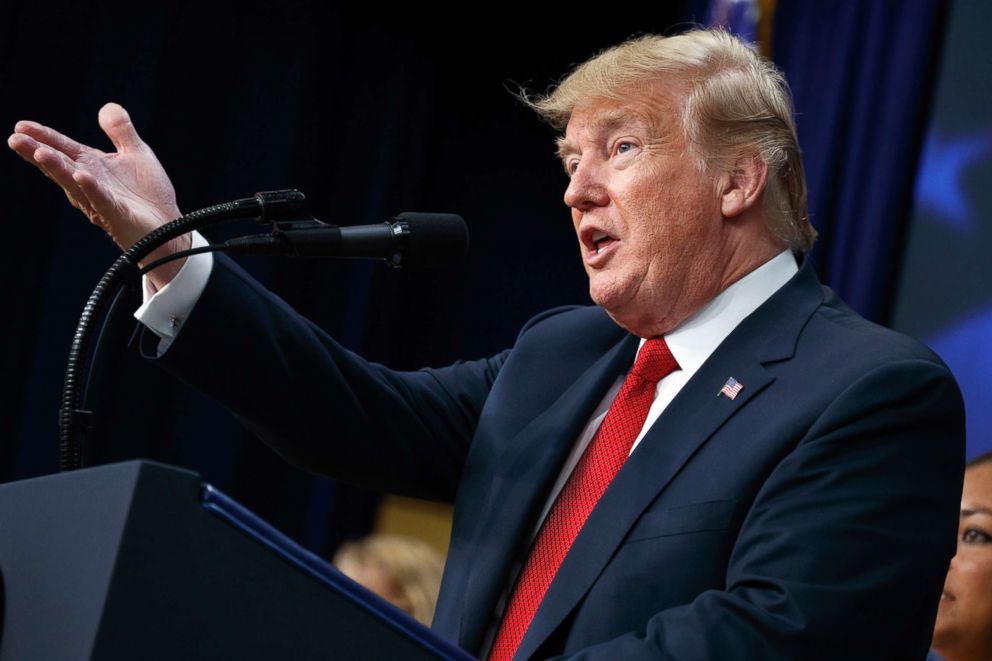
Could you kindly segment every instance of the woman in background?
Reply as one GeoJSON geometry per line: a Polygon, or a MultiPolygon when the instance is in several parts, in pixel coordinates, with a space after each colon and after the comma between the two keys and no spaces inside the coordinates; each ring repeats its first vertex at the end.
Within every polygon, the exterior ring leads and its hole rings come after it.
{"type": "Polygon", "coordinates": [[[978,457],[967,464],[964,481],[960,519],[957,553],[950,564],[938,610],[932,646],[944,661],[991,660],[992,656],[992,451],[978,457]]]}

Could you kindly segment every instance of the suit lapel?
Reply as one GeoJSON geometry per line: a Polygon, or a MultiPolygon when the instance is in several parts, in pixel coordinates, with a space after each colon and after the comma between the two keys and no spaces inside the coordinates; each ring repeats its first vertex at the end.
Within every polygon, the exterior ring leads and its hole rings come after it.
{"type": "Polygon", "coordinates": [[[619,341],[606,353],[593,362],[583,375],[569,386],[556,402],[531,422],[507,444],[498,462],[498,470],[490,487],[471,546],[477,551],[462,602],[474,605],[473,609],[463,609],[458,643],[465,649],[478,649],[489,624],[498,599],[506,585],[507,574],[513,562],[530,543],[530,531],[565,458],[588,419],[590,413],[612,384],[631,364],[638,344],[638,338],[618,331],[619,341]]]}
{"type": "Polygon", "coordinates": [[[763,365],[791,357],[800,331],[824,296],[808,262],[797,276],[743,322],[714,352],[662,414],[622,468],[593,511],[565,559],[522,642],[515,658],[526,659],[535,653],[585,595],[608,563],[637,519],[704,442],[775,379],[763,365]],[[745,385],[734,399],[717,395],[730,376],[745,385]]]}
{"type": "Polygon", "coordinates": [[[719,367],[710,360],[697,372],[659,418],[617,475],[595,508],[572,546],[533,620],[519,649],[517,658],[528,659],[560,624],[591,587],[614,554],[637,519],[703,443],[735,413],[772,381],[773,377],[749,355],[719,367]],[[745,386],[736,398],[717,397],[717,393],[731,374],[745,386]],[[683,406],[686,401],[706,401],[706,406],[683,406]]]}

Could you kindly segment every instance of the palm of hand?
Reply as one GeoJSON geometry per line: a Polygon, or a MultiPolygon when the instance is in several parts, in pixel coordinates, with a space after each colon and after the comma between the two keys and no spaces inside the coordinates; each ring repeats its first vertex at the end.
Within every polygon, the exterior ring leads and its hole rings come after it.
{"type": "Polygon", "coordinates": [[[66,189],[70,202],[84,213],[92,223],[104,229],[118,245],[125,249],[149,232],[181,215],[177,207],[174,189],[166,173],[151,149],[143,144],[137,148],[110,154],[89,148],[77,157],[76,164],[81,174],[75,174],[74,179],[83,193],[83,198],[79,199],[66,189]],[[106,205],[95,206],[88,196],[93,194],[83,187],[97,188],[106,201],[106,205]],[[86,177],[92,177],[93,183],[87,186],[86,177]]]}
{"type": "Polygon", "coordinates": [[[82,211],[92,223],[104,229],[122,249],[126,249],[147,233],[180,215],[171,181],[152,150],[140,139],[124,109],[116,104],[108,104],[100,110],[99,120],[101,127],[118,149],[110,154],[80,143],[49,128],[33,122],[18,122],[14,133],[8,140],[9,146],[25,160],[34,165],[62,188],[72,205],[82,211]]]}

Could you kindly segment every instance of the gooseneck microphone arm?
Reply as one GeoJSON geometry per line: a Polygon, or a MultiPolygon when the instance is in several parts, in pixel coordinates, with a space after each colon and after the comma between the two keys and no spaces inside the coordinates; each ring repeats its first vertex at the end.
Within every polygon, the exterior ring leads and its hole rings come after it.
{"type": "Polygon", "coordinates": [[[158,228],[142,238],[116,259],[98,283],[87,301],[75,331],[70,349],[58,418],[60,434],[60,470],[66,471],[82,467],[82,432],[89,426],[92,413],[82,408],[86,378],[85,358],[89,355],[90,339],[96,321],[104,310],[108,295],[115,294],[123,284],[126,277],[135,273],[138,262],[162,244],[187,232],[230,220],[252,218],[265,222],[299,217],[303,213],[305,198],[299,191],[285,190],[259,193],[252,197],[213,206],[193,212],[158,228]]]}

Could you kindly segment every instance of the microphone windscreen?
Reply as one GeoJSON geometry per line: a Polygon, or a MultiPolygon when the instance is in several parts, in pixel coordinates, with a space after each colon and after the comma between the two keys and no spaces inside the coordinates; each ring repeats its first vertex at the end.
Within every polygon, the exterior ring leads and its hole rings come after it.
{"type": "Polygon", "coordinates": [[[396,216],[395,221],[405,222],[410,230],[408,247],[403,258],[402,267],[412,269],[441,267],[462,261],[467,256],[469,241],[468,231],[465,221],[456,214],[405,212],[396,216]]]}

